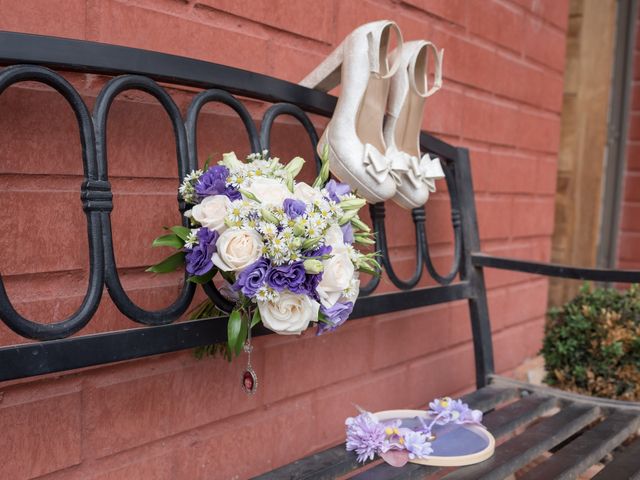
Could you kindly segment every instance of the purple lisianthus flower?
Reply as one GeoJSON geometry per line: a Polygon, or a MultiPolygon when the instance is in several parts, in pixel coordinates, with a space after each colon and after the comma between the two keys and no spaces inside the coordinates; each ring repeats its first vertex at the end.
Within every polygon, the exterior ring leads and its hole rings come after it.
{"type": "Polygon", "coordinates": [[[237,279],[233,287],[237,291],[242,291],[243,294],[248,297],[254,297],[258,289],[264,284],[266,275],[270,265],[268,260],[262,257],[255,262],[247,267],[238,274],[237,279]]]}
{"type": "Polygon", "coordinates": [[[316,257],[321,257],[321,256],[330,254],[332,250],[332,247],[327,245],[323,245],[313,250],[309,250],[302,252],[303,257],[309,258],[316,257]]]}
{"type": "Polygon", "coordinates": [[[375,419],[370,412],[364,412],[356,417],[350,417],[346,419],[346,451],[355,451],[357,455],[357,461],[363,463],[368,460],[372,460],[376,453],[385,450],[386,438],[385,427],[375,419]]]}
{"type": "Polygon", "coordinates": [[[286,289],[294,293],[306,293],[305,287],[306,273],[302,261],[298,261],[288,265],[273,266],[267,271],[265,280],[269,286],[280,292],[286,289]]]}
{"type": "Polygon", "coordinates": [[[318,274],[306,274],[304,285],[304,292],[308,295],[314,300],[320,303],[320,299],[317,290],[318,285],[322,279],[323,274],[322,272],[318,274]]]}
{"type": "Polygon", "coordinates": [[[350,302],[342,303],[338,302],[329,308],[321,304],[320,311],[324,316],[328,323],[320,322],[319,321],[317,335],[333,331],[343,324],[347,319],[353,310],[354,303],[350,302]]]}
{"type": "Polygon", "coordinates": [[[201,198],[203,197],[215,195],[224,195],[227,187],[226,180],[229,174],[229,171],[227,167],[221,165],[217,165],[210,168],[203,174],[199,178],[195,186],[195,191],[201,198]]]}
{"type": "Polygon", "coordinates": [[[350,222],[346,223],[340,227],[342,231],[343,235],[343,240],[345,244],[353,244],[354,240],[353,228],[352,227],[350,222]]]}
{"type": "Polygon", "coordinates": [[[283,203],[283,207],[285,212],[290,219],[294,219],[302,215],[306,212],[306,203],[300,200],[295,199],[291,198],[286,198],[283,203]]]}
{"type": "Polygon", "coordinates": [[[334,179],[331,179],[326,185],[325,187],[329,196],[329,199],[336,202],[340,202],[339,196],[347,195],[347,194],[351,193],[351,188],[348,184],[336,182],[334,179]]]}
{"type": "Polygon", "coordinates": [[[188,251],[185,258],[186,262],[186,269],[189,274],[196,276],[204,275],[210,271],[213,267],[212,257],[216,250],[216,243],[219,236],[218,231],[212,231],[204,227],[197,231],[198,244],[188,251]]]}

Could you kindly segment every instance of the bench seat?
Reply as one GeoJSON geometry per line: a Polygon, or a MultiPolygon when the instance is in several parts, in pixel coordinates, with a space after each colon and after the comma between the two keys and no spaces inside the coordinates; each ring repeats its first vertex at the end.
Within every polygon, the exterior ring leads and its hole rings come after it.
{"type": "Polygon", "coordinates": [[[262,480],[328,480],[342,477],[357,480],[383,480],[440,478],[448,480],[493,479],[506,479],[519,470],[518,480],[575,479],[581,473],[607,457],[606,466],[594,477],[600,480],[613,480],[633,478],[640,473],[640,441],[634,438],[640,424],[640,404],[595,398],[544,387],[535,386],[493,375],[489,385],[465,396],[463,400],[472,407],[485,412],[484,423],[498,441],[495,453],[491,458],[478,464],[457,468],[430,467],[413,464],[395,468],[377,459],[366,465],[357,463],[355,452],[347,452],[344,443],[296,461],[255,478],[262,480]]]}

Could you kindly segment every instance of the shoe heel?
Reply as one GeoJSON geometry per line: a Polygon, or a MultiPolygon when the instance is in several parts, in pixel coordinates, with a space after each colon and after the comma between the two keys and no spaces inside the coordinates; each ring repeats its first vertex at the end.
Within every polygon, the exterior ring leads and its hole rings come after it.
{"type": "Polygon", "coordinates": [[[300,85],[320,91],[327,92],[334,88],[340,83],[341,77],[341,68],[344,57],[344,39],[337,48],[311,72],[302,80],[298,83],[300,85]]]}

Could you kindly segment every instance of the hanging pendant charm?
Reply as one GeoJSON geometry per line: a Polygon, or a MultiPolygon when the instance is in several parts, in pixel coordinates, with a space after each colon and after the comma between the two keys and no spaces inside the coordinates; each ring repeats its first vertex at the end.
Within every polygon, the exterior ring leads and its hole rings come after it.
{"type": "Polygon", "coordinates": [[[245,369],[242,374],[242,387],[246,394],[250,395],[254,395],[257,391],[258,383],[257,375],[251,365],[251,354],[253,347],[251,344],[251,328],[249,324],[248,332],[248,336],[243,348],[247,355],[247,365],[245,369]]]}

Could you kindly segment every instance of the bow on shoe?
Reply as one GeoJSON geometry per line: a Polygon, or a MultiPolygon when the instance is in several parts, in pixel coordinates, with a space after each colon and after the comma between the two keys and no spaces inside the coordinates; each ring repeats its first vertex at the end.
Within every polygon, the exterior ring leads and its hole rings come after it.
{"type": "Polygon", "coordinates": [[[405,171],[409,168],[407,163],[398,163],[395,157],[389,157],[383,154],[376,148],[372,145],[367,143],[364,149],[364,158],[363,162],[366,167],[366,171],[381,185],[389,176],[398,184],[402,183],[398,173],[405,171]]]}
{"type": "Polygon", "coordinates": [[[431,158],[427,152],[420,159],[405,152],[394,148],[388,155],[392,158],[392,164],[399,167],[399,171],[404,172],[411,183],[415,188],[419,188],[421,183],[425,183],[430,192],[435,192],[435,180],[445,178],[439,159],[436,157],[431,158]]]}

